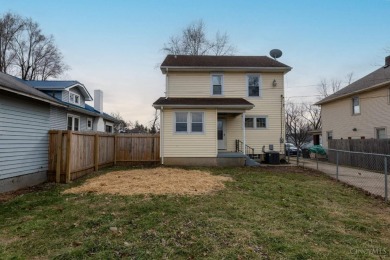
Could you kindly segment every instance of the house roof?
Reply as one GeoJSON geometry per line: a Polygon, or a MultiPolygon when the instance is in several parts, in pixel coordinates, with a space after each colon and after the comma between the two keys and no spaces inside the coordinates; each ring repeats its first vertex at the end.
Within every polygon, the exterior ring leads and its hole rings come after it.
{"type": "Polygon", "coordinates": [[[79,112],[87,115],[94,116],[99,116],[107,120],[114,122],[120,122],[115,118],[106,113],[101,113],[97,110],[95,109],[91,106],[87,104],[85,104],[85,107],[81,107],[73,104],[58,100],[58,101],[67,106],[68,110],[79,112]]]}
{"type": "Polygon", "coordinates": [[[316,105],[321,105],[326,103],[362,92],[367,91],[381,87],[390,84],[390,66],[385,66],[380,68],[360,79],[356,81],[342,89],[316,103],[316,105]]]}
{"type": "Polygon", "coordinates": [[[62,104],[58,100],[38,90],[33,88],[26,84],[18,78],[12,76],[4,73],[0,72],[0,89],[10,92],[25,96],[48,103],[59,106],[66,106],[62,104]]]}
{"type": "Polygon", "coordinates": [[[183,55],[167,55],[167,56],[161,65],[161,69],[164,74],[168,69],[208,69],[246,69],[244,70],[257,69],[277,70],[286,72],[292,69],[289,66],[266,56],[205,56],[183,55]]]}
{"type": "Polygon", "coordinates": [[[45,81],[29,80],[25,80],[19,79],[19,80],[32,87],[41,90],[63,90],[68,89],[74,87],[78,87],[84,96],[87,101],[89,101],[93,100],[92,97],[86,88],[83,84],[77,81],[72,80],[68,81],[59,81],[53,80],[45,81]]]}
{"type": "Polygon", "coordinates": [[[242,98],[169,98],[161,97],[153,103],[153,106],[158,109],[162,107],[186,108],[215,108],[236,109],[251,109],[255,106],[253,104],[242,98]]]}

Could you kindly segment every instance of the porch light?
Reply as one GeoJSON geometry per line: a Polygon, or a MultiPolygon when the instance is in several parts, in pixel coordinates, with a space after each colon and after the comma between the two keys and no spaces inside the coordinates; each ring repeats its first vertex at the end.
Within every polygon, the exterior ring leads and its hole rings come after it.
{"type": "Polygon", "coordinates": [[[275,87],[277,86],[277,83],[275,78],[272,83],[272,86],[275,87]]]}

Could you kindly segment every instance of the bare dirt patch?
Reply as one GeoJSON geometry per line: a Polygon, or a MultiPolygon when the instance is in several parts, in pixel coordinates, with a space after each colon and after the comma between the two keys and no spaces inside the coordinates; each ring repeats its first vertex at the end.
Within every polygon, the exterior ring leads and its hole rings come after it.
{"type": "Polygon", "coordinates": [[[91,192],[99,194],[137,195],[138,194],[156,194],[160,195],[167,194],[192,195],[199,195],[221,190],[225,188],[224,182],[229,181],[234,181],[231,177],[211,175],[209,172],[197,170],[189,170],[159,167],[151,169],[142,169],[112,172],[87,180],[83,185],[66,190],[64,193],[89,193],[91,192]]]}

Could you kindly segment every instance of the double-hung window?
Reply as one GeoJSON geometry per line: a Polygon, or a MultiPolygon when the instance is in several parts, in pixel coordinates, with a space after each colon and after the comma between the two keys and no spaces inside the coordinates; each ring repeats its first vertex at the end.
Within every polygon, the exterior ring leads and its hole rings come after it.
{"type": "Polygon", "coordinates": [[[327,134],[327,138],[328,140],[332,140],[333,138],[333,131],[328,131],[326,132],[327,134]]]}
{"type": "Polygon", "coordinates": [[[67,130],[78,131],[80,130],[80,117],[73,115],[68,115],[67,118],[67,130]]]}
{"type": "Polygon", "coordinates": [[[359,97],[353,97],[352,100],[352,107],[353,115],[360,114],[360,102],[359,97]]]}
{"type": "Polygon", "coordinates": [[[248,96],[251,97],[259,97],[261,96],[260,81],[260,76],[258,75],[248,75],[247,78],[248,96]]]}
{"type": "Polygon", "coordinates": [[[268,127],[267,116],[251,116],[245,118],[245,128],[252,129],[265,129],[268,127]]]}
{"type": "Polygon", "coordinates": [[[211,74],[212,94],[213,95],[223,95],[223,75],[221,74],[213,74],[212,76],[211,74]]]}
{"type": "Polygon", "coordinates": [[[387,137],[386,132],[386,128],[380,127],[382,128],[376,128],[376,138],[379,139],[386,139],[387,137]]]}
{"type": "Polygon", "coordinates": [[[204,130],[204,113],[202,112],[175,112],[175,132],[178,133],[202,133],[204,130]]]}
{"type": "Polygon", "coordinates": [[[92,130],[93,128],[93,119],[91,118],[87,118],[87,128],[88,130],[92,130]]]}
{"type": "Polygon", "coordinates": [[[80,95],[76,94],[72,92],[69,92],[69,103],[80,105],[80,95]]]}

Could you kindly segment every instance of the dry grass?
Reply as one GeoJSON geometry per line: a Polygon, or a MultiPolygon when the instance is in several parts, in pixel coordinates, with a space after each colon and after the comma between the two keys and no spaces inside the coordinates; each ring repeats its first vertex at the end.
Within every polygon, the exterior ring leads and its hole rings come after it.
{"type": "Polygon", "coordinates": [[[197,170],[189,170],[170,168],[164,168],[160,167],[152,169],[141,169],[111,172],[88,180],[82,185],[64,191],[64,193],[84,193],[111,194],[126,195],[149,194],[156,194],[160,195],[165,194],[194,195],[204,194],[220,190],[225,188],[224,182],[234,180],[229,177],[211,175],[209,172],[197,170]]]}

